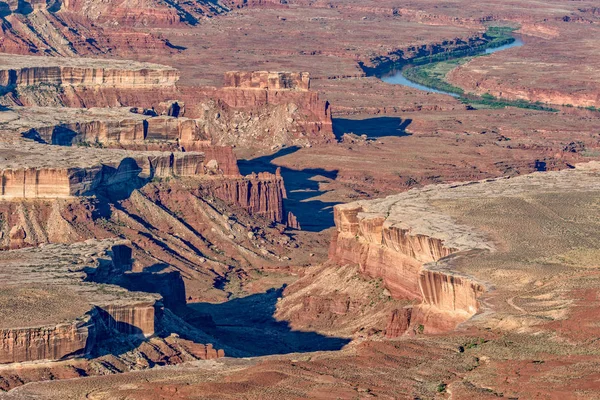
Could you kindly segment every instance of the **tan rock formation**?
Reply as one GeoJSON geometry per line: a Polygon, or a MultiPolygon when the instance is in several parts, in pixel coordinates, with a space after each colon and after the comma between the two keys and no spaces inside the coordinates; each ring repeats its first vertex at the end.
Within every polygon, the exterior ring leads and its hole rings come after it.
{"type": "MultiPolygon", "coordinates": [[[[163,319],[165,314],[172,315],[164,308],[161,297],[164,293],[165,306],[178,295],[185,304],[185,291],[181,277],[177,271],[165,274],[141,273],[127,273],[132,266],[130,242],[116,240],[89,240],[84,243],[64,245],[49,244],[42,247],[0,252],[1,267],[0,272],[0,364],[20,363],[31,361],[58,360],[94,355],[98,346],[109,346],[118,334],[118,341],[134,340],[138,343],[155,334],[158,321],[163,330],[168,321],[163,319]]],[[[191,355],[193,359],[205,359],[222,357],[224,352],[210,346],[174,338],[166,342],[171,350],[160,348],[166,344],[158,340],[153,351],[159,355],[180,348],[191,355]]]]}
{"type": "Polygon", "coordinates": [[[129,335],[142,335],[146,337],[153,335],[155,331],[155,302],[143,302],[139,303],[123,305],[117,304],[107,304],[96,308],[106,327],[110,330],[115,330],[121,333],[129,335]]]}
{"type": "Polygon", "coordinates": [[[201,190],[207,194],[216,197],[233,206],[242,208],[251,214],[268,220],[283,223],[287,222],[283,207],[283,200],[286,196],[285,188],[283,179],[280,174],[272,174],[265,172],[257,174],[252,174],[242,178],[214,181],[203,184],[201,190]]]}
{"type": "Polygon", "coordinates": [[[398,337],[404,334],[409,328],[411,321],[412,308],[403,308],[394,310],[390,316],[388,323],[385,329],[385,336],[389,338],[393,338],[398,337]]]}
{"type": "MultiPolygon", "coordinates": [[[[430,270],[435,263],[456,252],[473,248],[491,248],[482,238],[467,228],[458,226],[446,217],[428,213],[418,190],[406,194],[370,202],[359,202],[336,206],[334,210],[337,233],[330,249],[330,257],[340,264],[352,263],[358,264],[362,273],[374,278],[382,278],[386,287],[394,298],[420,300],[427,310],[412,314],[413,324],[424,314],[448,314],[454,324],[463,321],[474,315],[479,308],[477,299],[484,291],[484,286],[472,278],[444,270],[430,270]],[[416,204],[410,204],[410,199],[416,199],[416,204]],[[445,232],[441,231],[443,226],[449,229],[445,232]]],[[[432,329],[447,329],[449,324],[440,323],[436,326],[430,317],[428,326],[432,329]]],[[[390,331],[395,335],[398,315],[392,317],[390,331]]]]}
{"type": "Polygon", "coordinates": [[[22,86],[31,86],[43,84],[48,85],[95,87],[99,86],[106,87],[135,88],[174,86],[180,75],[176,69],[156,64],[114,60],[65,58],[55,58],[9,55],[0,55],[0,63],[2,67],[0,71],[0,85],[6,89],[22,86]]]}
{"type": "Polygon", "coordinates": [[[251,89],[284,90],[282,89],[308,91],[310,87],[310,78],[309,73],[305,72],[301,73],[283,72],[270,72],[264,71],[246,72],[233,71],[225,73],[224,80],[224,87],[251,89]]]}
{"type": "Polygon", "coordinates": [[[82,356],[87,354],[94,340],[95,333],[92,319],[89,315],[73,322],[46,327],[22,328],[12,328],[0,329],[0,364],[42,360],[58,360],[68,357],[82,356]]]}
{"type": "Polygon", "coordinates": [[[117,241],[92,241],[71,245],[49,245],[43,248],[33,248],[0,252],[3,267],[0,271],[1,282],[0,287],[0,363],[9,363],[42,360],[56,360],[89,354],[99,340],[113,330],[126,334],[137,334],[150,335],[154,333],[154,309],[158,296],[141,292],[131,293],[124,289],[109,285],[100,286],[93,283],[84,283],[87,273],[82,267],[92,268],[102,264],[111,263],[108,252],[117,241]],[[88,254],[96,254],[96,258],[90,258],[88,254]]]}
{"type": "Polygon", "coordinates": [[[205,153],[192,151],[186,152],[134,151],[96,149],[92,152],[83,147],[66,149],[59,146],[47,147],[43,145],[34,144],[19,150],[21,153],[10,153],[12,158],[4,160],[5,164],[0,167],[0,199],[47,198],[62,198],[91,195],[104,188],[114,185],[122,185],[133,187],[154,178],[227,176],[236,178],[240,175],[231,148],[216,148],[196,146],[209,151],[211,159],[207,159],[205,153]]]}

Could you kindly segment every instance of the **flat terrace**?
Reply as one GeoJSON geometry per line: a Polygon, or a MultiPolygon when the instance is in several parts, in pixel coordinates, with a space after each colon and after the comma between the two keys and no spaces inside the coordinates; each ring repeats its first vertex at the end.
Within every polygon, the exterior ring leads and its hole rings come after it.
{"type": "Polygon", "coordinates": [[[23,134],[32,129],[50,128],[62,125],[84,124],[87,123],[99,122],[116,125],[127,123],[142,123],[150,118],[145,115],[132,112],[130,107],[123,107],[101,108],[100,107],[88,108],[46,107],[20,107],[14,106],[0,111],[0,143],[10,143],[23,142],[23,134]]]}
{"type": "Polygon", "coordinates": [[[165,65],[147,62],[139,62],[127,60],[71,57],[54,57],[32,56],[9,54],[0,54],[0,70],[9,70],[26,69],[40,67],[46,68],[53,67],[87,68],[132,71],[147,70],[170,71],[177,71],[175,68],[165,65]]]}
{"type": "Polygon", "coordinates": [[[85,268],[95,269],[103,258],[105,262],[110,262],[109,252],[112,246],[124,241],[110,240],[90,240],[82,243],[68,244],[51,244],[40,247],[20,249],[0,252],[0,329],[51,326],[72,321],[81,317],[95,305],[107,304],[120,305],[144,302],[155,302],[160,296],[141,292],[131,292],[116,286],[85,282],[86,275],[85,268]]]}
{"type": "MultiPolygon", "coordinates": [[[[597,161],[578,165],[574,169],[456,184],[434,185],[378,200],[354,203],[364,206],[359,219],[382,215],[386,224],[409,228],[411,235],[424,235],[444,239],[444,246],[458,248],[463,252],[427,265],[430,270],[448,271],[473,277],[491,289],[481,298],[482,312],[470,321],[477,326],[494,329],[544,332],[560,324],[569,325],[565,321],[571,315],[585,314],[579,301],[582,293],[597,289],[600,251],[600,220],[597,200],[600,193],[600,165],[597,161]]],[[[590,329],[596,322],[583,318],[581,322],[582,330],[590,329]]],[[[597,307],[597,302],[591,302],[588,307],[597,307]]]]}

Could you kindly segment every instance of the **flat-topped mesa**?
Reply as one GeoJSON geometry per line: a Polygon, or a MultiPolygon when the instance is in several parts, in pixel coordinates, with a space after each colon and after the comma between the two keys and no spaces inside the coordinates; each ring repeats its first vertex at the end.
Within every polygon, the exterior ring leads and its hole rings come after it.
{"type": "MultiPolygon", "coordinates": [[[[420,301],[421,305],[415,308],[411,316],[412,325],[427,321],[428,331],[453,329],[455,325],[468,319],[476,313],[479,307],[477,299],[484,291],[484,287],[472,278],[460,275],[448,270],[434,269],[443,259],[466,248],[446,244],[445,240],[435,236],[435,232],[424,234],[428,230],[401,222],[402,215],[395,215],[395,207],[403,206],[394,202],[392,196],[388,199],[377,200],[370,202],[358,202],[334,206],[334,217],[337,230],[330,249],[330,258],[339,264],[358,264],[360,272],[372,278],[381,278],[393,297],[397,299],[410,299],[420,301]],[[439,319],[433,322],[434,317],[439,319]]],[[[416,212],[423,213],[423,209],[416,205],[416,212]]],[[[429,221],[435,220],[429,215],[429,221]]]]}
{"type": "Polygon", "coordinates": [[[310,90],[310,74],[306,72],[297,73],[291,72],[272,72],[260,71],[248,72],[232,71],[224,73],[224,87],[216,91],[216,97],[232,107],[254,107],[264,105],[278,105],[294,103],[305,111],[309,111],[319,118],[320,122],[331,122],[328,102],[320,100],[317,92],[310,90]]]}
{"type": "MultiPolygon", "coordinates": [[[[83,264],[84,254],[97,253],[101,257],[108,257],[107,251],[118,241],[91,241],[74,245],[49,245],[43,248],[34,248],[2,252],[1,256],[3,264],[0,303],[13,302],[10,308],[3,306],[4,310],[0,324],[0,364],[44,360],[57,360],[88,355],[100,340],[109,337],[115,332],[127,335],[149,336],[154,333],[155,309],[159,296],[147,293],[131,293],[117,287],[99,286],[84,282],[87,273],[72,267],[83,264]],[[36,293],[40,298],[41,303],[33,305],[40,310],[31,311],[31,293],[36,293]]],[[[94,258],[92,263],[111,263],[108,259],[94,258]]]]}
{"type": "Polygon", "coordinates": [[[11,90],[17,87],[23,87],[36,86],[40,84],[62,86],[81,87],[132,88],[153,88],[174,87],[179,77],[179,71],[170,67],[156,64],[117,60],[65,58],[10,55],[2,54],[0,58],[0,86],[5,90],[11,90]]]}
{"type": "Polygon", "coordinates": [[[310,88],[310,76],[308,72],[297,73],[291,72],[273,72],[261,71],[247,72],[231,71],[224,74],[224,87],[229,88],[259,89],[274,90],[291,90],[308,91],[310,88]]]}
{"type": "MultiPolygon", "coordinates": [[[[85,159],[86,147],[99,148],[92,153],[106,152],[106,148],[132,151],[127,156],[136,157],[134,152],[144,151],[159,152],[199,152],[205,154],[205,164],[209,164],[206,173],[228,176],[239,176],[236,158],[230,146],[213,146],[210,137],[196,119],[164,115],[153,116],[132,112],[127,108],[103,109],[99,108],[83,109],[46,107],[13,107],[2,115],[2,139],[20,151],[32,142],[24,143],[23,138],[40,143],[59,146],[73,146],[72,154],[81,155],[80,159],[85,159]]],[[[43,146],[36,149],[42,159],[49,158],[50,153],[57,152],[56,159],[60,159],[66,150],[54,147],[46,153],[43,146]]],[[[39,165],[38,159],[29,163],[16,163],[23,167],[39,165]]],[[[178,154],[176,157],[187,157],[178,154]]]]}
{"type": "Polygon", "coordinates": [[[419,284],[423,297],[424,304],[431,306],[443,311],[453,313],[460,313],[464,314],[462,318],[467,319],[474,315],[478,310],[478,297],[485,292],[484,286],[476,282],[474,279],[444,272],[431,270],[426,265],[419,277],[419,284]]]}
{"type": "MultiPolygon", "coordinates": [[[[3,267],[0,273],[0,364],[63,360],[76,357],[95,356],[99,346],[105,351],[117,335],[125,341],[132,339],[136,342],[147,340],[165,326],[163,319],[169,301],[175,306],[185,303],[185,289],[179,272],[159,273],[133,273],[129,271],[133,262],[131,258],[132,251],[129,242],[109,239],[101,241],[94,240],[66,245],[50,244],[42,247],[0,252],[3,267]],[[106,277],[103,270],[111,273],[107,280],[97,279],[106,277]]],[[[223,356],[223,351],[208,352],[202,346],[200,354],[195,354],[195,358],[214,358],[223,356]]],[[[116,345],[122,350],[122,342],[116,345]]]]}
{"type": "Polygon", "coordinates": [[[386,214],[366,212],[361,204],[351,203],[334,207],[334,218],[337,230],[337,235],[330,249],[330,258],[341,264],[358,264],[362,273],[374,278],[382,278],[393,297],[401,299],[423,299],[423,294],[419,286],[419,276],[423,268],[424,263],[435,261],[456,251],[443,245],[442,240],[422,235],[411,234],[410,229],[401,228],[386,220],[386,214]]]}
{"type": "Polygon", "coordinates": [[[155,178],[186,177],[198,177],[221,173],[218,162],[214,159],[206,160],[204,153],[194,152],[130,152],[118,160],[85,167],[29,167],[0,169],[1,184],[0,191],[0,200],[47,198],[67,198],[75,196],[89,196],[104,190],[115,190],[128,187],[140,187],[143,183],[155,178]]]}
{"type": "Polygon", "coordinates": [[[271,148],[283,145],[307,145],[315,143],[331,142],[336,139],[333,133],[329,102],[319,99],[319,93],[310,89],[310,78],[308,73],[274,72],[241,72],[236,71],[224,73],[224,86],[220,88],[200,88],[194,92],[190,91],[186,95],[195,95],[194,100],[204,97],[206,102],[195,106],[186,98],[186,112],[199,117],[206,131],[210,132],[214,143],[231,144],[242,147],[264,147],[271,148]]]}
{"type": "Polygon", "coordinates": [[[161,143],[166,144],[170,143],[185,147],[193,147],[197,145],[210,145],[210,140],[201,130],[196,120],[192,119],[163,116],[148,118],[139,118],[133,114],[119,119],[97,120],[65,123],[54,125],[33,128],[23,133],[24,137],[48,144],[68,146],[79,144],[101,144],[107,146],[118,146],[126,148],[131,145],[154,144],[161,143]]]}

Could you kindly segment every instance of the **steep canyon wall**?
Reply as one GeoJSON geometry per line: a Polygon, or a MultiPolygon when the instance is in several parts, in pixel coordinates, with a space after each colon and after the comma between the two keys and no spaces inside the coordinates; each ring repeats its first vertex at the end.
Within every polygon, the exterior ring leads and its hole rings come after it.
{"type": "Polygon", "coordinates": [[[352,203],[335,206],[334,211],[336,230],[330,249],[330,259],[341,265],[348,264],[358,264],[361,272],[369,277],[381,279],[393,298],[418,300],[422,304],[411,314],[413,323],[427,319],[430,327],[434,329],[446,329],[473,316],[479,308],[478,297],[484,292],[484,288],[473,279],[446,271],[430,270],[436,262],[458,251],[445,245],[443,240],[425,235],[412,233],[410,228],[388,220],[386,213],[368,212],[361,204],[352,203]],[[434,314],[441,320],[437,323],[427,314],[434,314]],[[444,314],[453,322],[447,324],[444,320],[444,314]],[[418,315],[423,315],[421,320],[418,315]]]}

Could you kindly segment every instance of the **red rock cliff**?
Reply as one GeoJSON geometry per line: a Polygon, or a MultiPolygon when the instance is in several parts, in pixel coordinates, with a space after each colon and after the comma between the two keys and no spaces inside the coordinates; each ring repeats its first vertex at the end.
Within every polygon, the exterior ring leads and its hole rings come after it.
{"type": "MultiPolygon", "coordinates": [[[[389,210],[368,211],[360,202],[335,206],[334,211],[336,231],[330,250],[330,258],[339,264],[358,264],[361,272],[373,278],[381,278],[393,297],[397,299],[411,299],[422,300],[418,313],[413,312],[412,319],[414,323],[428,318],[422,315],[437,314],[443,322],[436,322],[434,329],[448,329],[474,315],[479,308],[477,299],[485,289],[473,279],[455,274],[448,271],[433,271],[428,264],[443,259],[459,250],[445,246],[443,239],[413,233],[410,227],[405,227],[389,218],[389,210]],[[444,322],[444,314],[448,315],[450,323],[444,322]]],[[[429,317],[428,325],[434,324],[429,317]]]]}
{"type": "Polygon", "coordinates": [[[283,205],[283,200],[286,196],[286,193],[283,179],[279,173],[273,174],[264,172],[262,173],[249,175],[244,178],[220,180],[203,184],[202,190],[208,194],[218,198],[231,205],[239,207],[249,212],[250,214],[262,217],[268,220],[283,223],[287,222],[287,216],[284,212],[283,205]]]}
{"type": "Polygon", "coordinates": [[[16,328],[0,329],[0,364],[41,360],[58,360],[65,357],[82,356],[88,352],[94,339],[94,325],[90,317],[88,316],[79,321],[47,327],[25,328],[16,328]]]}

